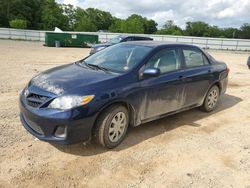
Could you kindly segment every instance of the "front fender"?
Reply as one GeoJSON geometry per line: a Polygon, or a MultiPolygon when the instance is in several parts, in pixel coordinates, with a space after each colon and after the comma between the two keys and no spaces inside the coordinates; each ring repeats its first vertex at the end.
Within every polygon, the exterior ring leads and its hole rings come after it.
{"type": "Polygon", "coordinates": [[[106,109],[113,105],[120,104],[120,105],[124,105],[129,110],[130,120],[130,125],[132,126],[136,126],[136,121],[138,116],[137,112],[135,108],[127,99],[123,98],[119,98],[109,101],[103,105],[99,109],[98,111],[100,115],[105,109],[106,109]]]}

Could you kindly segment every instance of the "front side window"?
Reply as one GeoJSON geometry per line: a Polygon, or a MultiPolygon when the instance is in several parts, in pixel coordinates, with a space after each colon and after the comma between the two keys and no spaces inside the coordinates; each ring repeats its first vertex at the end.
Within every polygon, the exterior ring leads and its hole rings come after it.
{"type": "Polygon", "coordinates": [[[159,68],[161,73],[162,74],[180,69],[181,67],[181,62],[179,58],[178,51],[175,49],[165,49],[161,50],[151,57],[147,64],[145,68],[159,68]]]}
{"type": "Polygon", "coordinates": [[[201,66],[209,64],[208,60],[207,59],[203,54],[201,51],[193,49],[183,49],[183,52],[185,60],[186,66],[187,68],[201,66]]]}
{"type": "Polygon", "coordinates": [[[115,45],[104,49],[84,59],[83,63],[85,63],[91,65],[96,65],[114,72],[121,73],[127,72],[127,71],[131,69],[143,60],[143,58],[153,49],[150,47],[146,46],[134,45],[122,43],[115,45]]]}

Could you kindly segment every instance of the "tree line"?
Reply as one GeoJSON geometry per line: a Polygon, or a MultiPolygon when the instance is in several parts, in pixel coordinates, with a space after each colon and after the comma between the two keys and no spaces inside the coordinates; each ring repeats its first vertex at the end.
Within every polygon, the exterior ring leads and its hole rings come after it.
{"type": "Polygon", "coordinates": [[[102,31],[122,33],[137,33],[152,34],[175,35],[180,35],[204,37],[238,38],[250,39],[250,24],[248,23],[243,24],[240,28],[235,28],[231,27],[227,28],[220,28],[217,26],[212,26],[204,22],[199,21],[186,23],[186,27],[183,29],[178,26],[171,20],[167,20],[162,28],[158,29],[157,24],[154,20],[135,14],[133,14],[126,19],[120,19],[113,16],[108,12],[97,9],[91,8],[84,9],[79,7],[75,7],[71,5],[60,4],[52,0],[0,0],[0,27],[8,27],[22,29],[48,30],[52,30],[56,27],[66,31],[90,31],[88,32],[102,31]]]}

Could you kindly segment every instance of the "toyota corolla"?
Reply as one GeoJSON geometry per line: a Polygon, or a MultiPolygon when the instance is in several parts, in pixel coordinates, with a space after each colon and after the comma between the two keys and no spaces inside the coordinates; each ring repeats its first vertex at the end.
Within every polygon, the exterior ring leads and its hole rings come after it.
{"type": "Polygon", "coordinates": [[[176,44],[170,44],[148,41],[142,41],[138,42],[131,42],[121,43],[110,47],[74,63],[53,68],[34,77],[27,85],[20,95],[20,118],[23,125],[30,133],[41,140],[65,144],[75,143],[89,140],[91,138],[95,139],[100,144],[108,148],[113,148],[119,145],[124,139],[129,126],[135,126],[192,108],[198,107],[207,112],[211,112],[216,108],[219,98],[226,90],[229,70],[225,63],[216,61],[212,56],[198,47],[192,45],[176,44]]]}

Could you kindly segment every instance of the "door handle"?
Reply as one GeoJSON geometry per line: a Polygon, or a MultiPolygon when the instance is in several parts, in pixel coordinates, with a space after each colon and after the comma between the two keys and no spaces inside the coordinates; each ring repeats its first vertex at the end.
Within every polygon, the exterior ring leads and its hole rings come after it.
{"type": "Polygon", "coordinates": [[[213,71],[210,69],[209,68],[208,73],[211,73],[213,71]]]}

